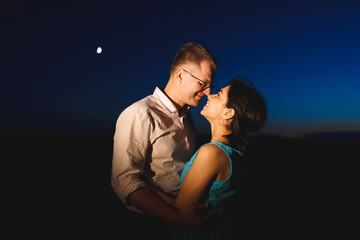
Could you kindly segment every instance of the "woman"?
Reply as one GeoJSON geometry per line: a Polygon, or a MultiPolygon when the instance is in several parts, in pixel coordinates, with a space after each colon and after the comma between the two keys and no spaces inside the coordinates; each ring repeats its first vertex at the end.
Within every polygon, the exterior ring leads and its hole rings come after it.
{"type": "Polygon", "coordinates": [[[259,92],[255,90],[251,82],[245,79],[234,79],[229,85],[221,89],[218,93],[208,96],[208,100],[201,113],[209,122],[211,126],[211,142],[201,146],[191,159],[186,165],[181,176],[181,187],[176,199],[170,197],[162,193],[156,192],[161,198],[176,208],[181,210],[192,204],[207,202],[212,206],[211,212],[217,216],[213,227],[208,231],[200,236],[199,234],[191,234],[174,227],[174,234],[176,239],[222,239],[226,238],[227,233],[222,225],[224,219],[221,219],[221,214],[225,207],[227,202],[238,190],[237,186],[241,177],[242,167],[242,157],[247,145],[246,137],[246,133],[256,131],[262,128],[265,122],[267,113],[265,101],[259,92]]]}

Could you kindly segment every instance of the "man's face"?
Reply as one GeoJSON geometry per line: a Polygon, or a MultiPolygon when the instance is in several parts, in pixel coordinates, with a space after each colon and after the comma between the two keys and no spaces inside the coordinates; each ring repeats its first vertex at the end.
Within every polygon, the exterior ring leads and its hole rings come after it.
{"type": "Polygon", "coordinates": [[[214,74],[211,70],[211,65],[207,61],[203,61],[198,65],[192,63],[186,64],[179,70],[181,74],[181,78],[183,86],[182,89],[183,103],[192,106],[197,106],[200,104],[200,100],[206,95],[210,95],[210,86],[214,80],[214,74]]]}

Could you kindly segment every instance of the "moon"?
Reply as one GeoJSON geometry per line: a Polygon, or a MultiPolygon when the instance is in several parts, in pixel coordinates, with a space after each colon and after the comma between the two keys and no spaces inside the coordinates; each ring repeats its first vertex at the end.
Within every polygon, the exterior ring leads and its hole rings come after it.
{"type": "Polygon", "coordinates": [[[102,48],[100,47],[98,47],[96,51],[98,53],[96,54],[101,54],[102,52],[102,48]]]}

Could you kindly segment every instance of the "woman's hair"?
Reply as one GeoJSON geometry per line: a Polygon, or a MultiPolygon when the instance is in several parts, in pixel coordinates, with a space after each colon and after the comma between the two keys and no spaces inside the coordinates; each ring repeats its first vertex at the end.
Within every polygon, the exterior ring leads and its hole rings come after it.
{"type": "Polygon", "coordinates": [[[189,43],[184,44],[180,50],[177,53],[173,61],[171,66],[170,73],[174,72],[179,65],[189,62],[194,63],[198,65],[203,61],[205,60],[209,62],[211,67],[212,72],[216,73],[217,69],[217,60],[209,50],[203,46],[202,45],[189,42],[189,43]]]}
{"type": "Polygon", "coordinates": [[[231,81],[229,90],[228,95],[228,101],[226,105],[227,108],[231,108],[235,110],[235,114],[233,118],[229,127],[233,132],[229,135],[225,135],[231,140],[231,144],[243,151],[245,151],[248,143],[247,138],[247,133],[254,132],[260,130],[263,126],[267,118],[267,109],[265,101],[261,94],[256,90],[254,86],[249,80],[245,79],[240,79],[236,78],[231,81]]]}

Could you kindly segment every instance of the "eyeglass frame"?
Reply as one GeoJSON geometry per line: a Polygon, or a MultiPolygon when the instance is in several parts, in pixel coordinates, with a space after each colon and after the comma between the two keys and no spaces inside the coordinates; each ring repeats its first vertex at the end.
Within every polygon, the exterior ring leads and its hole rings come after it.
{"type": "Polygon", "coordinates": [[[216,86],[211,83],[206,82],[196,77],[188,71],[187,70],[182,68],[182,70],[183,70],[187,73],[192,77],[198,81],[201,86],[204,90],[208,88],[210,88],[210,90],[213,90],[215,87],[216,86]]]}

